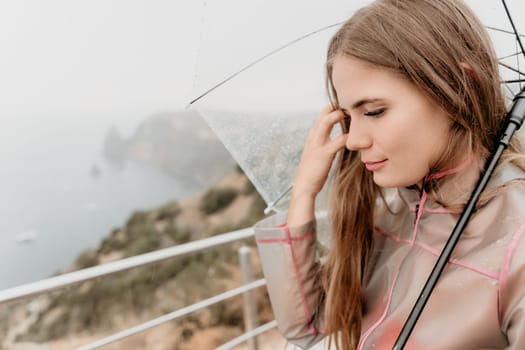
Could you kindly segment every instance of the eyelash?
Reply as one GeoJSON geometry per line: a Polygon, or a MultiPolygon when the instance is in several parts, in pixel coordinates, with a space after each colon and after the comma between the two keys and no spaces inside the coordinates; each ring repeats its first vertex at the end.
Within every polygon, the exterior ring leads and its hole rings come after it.
{"type": "MultiPolygon", "coordinates": [[[[380,108],[380,109],[369,111],[364,113],[364,115],[372,118],[376,118],[382,115],[386,110],[386,108],[380,108]]],[[[344,119],[349,125],[351,121],[351,116],[348,114],[344,112],[344,119]]]]}
{"type": "Polygon", "coordinates": [[[385,112],[386,109],[384,108],[379,109],[370,111],[364,113],[365,116],[373,117],[377,117],[381,115],[385,112]]]}

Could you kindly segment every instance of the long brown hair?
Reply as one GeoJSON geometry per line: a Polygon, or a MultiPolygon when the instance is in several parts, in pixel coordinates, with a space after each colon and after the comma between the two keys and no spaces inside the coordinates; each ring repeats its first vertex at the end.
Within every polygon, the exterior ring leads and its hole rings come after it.
{"type": "MultiPolygon", "coordinates": [[[[445,169],[455,162],[458,153],[471,153],[482,159],[487,157],[501,128],[506,110],[504,97],[500,83],[497,60],[489,37],[480,21],[461,0],[379,0],[360,10],[346,22],[330,41],[327,56],[326,70],[328,91],[334,107],[338,109],[337,92],[333,89],[332,78],[333,61],[336,57],[345,56],[359,59],[401,74],[448,113],[453,123],[448,142],[448,147],[437,162],[431,167],[431,173],[445,169]]],[[[330,205],[332,233],[331,247],[323,268],[323,283],[326,294],[325,320],[327,328],[338,349],[357,349],[361,330],[363,299],[362,293],[373,248],[373,236],[374,206],[382,191],[373,182],[371,173],[366,171],[357,152],[344,149],[338,156],[338,167],[332,183],[330,205]]],[[[525,169],[519,141],[515,138],[505,153],[505,158],[525,169]]],[[[431,180],[437,183],[430,185],[429,195],[435,200],[440,200],[437,182],[444,180],[431,180]]],[[[340,125],[346,133],[350,125],[347,120],[340,125]]]]}

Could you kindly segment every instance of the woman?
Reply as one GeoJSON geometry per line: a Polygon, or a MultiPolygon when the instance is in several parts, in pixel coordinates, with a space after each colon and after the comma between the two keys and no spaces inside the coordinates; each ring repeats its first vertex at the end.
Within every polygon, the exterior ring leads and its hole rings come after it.
{"type": "MultiPolygon", "coordinates": [[[[280,331],[292,343],[306,349],[328,335],[323,344],[341,349],[391,349],[434,264],[477,180],[505,117],[505,105],[500,85],[495,54],[483,26],[467,6],[459,0],[379,0],[357,12],[331,39],[327,56],[327,82],[332,104],[324,110],[309,134],[295,178],[291,202],[287,215],[273,216],[256,224],[256,237],[271,300],[280,331]],[[331,186],[330,218],[332,235],[328,253],[322,264],[316,254],[316,223],[314,217],[314,200],[326,181],[329,169],[337,154],[338,167],[331,186]],[[344,133],[330,140],[330,131],[338,122],[344,133]]],[[[514,139],[499,164],[405,348],[414,349],[525,349],[525,254],[517,254],[525,245],[525,189],[525,163],[518,140],[514,139]]]]}

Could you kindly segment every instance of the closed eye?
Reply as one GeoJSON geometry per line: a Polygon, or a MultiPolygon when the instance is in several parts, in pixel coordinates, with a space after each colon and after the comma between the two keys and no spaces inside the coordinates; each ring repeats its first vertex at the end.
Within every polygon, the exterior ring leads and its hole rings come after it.
{"type": "Polygon", "coordinates": [[[384,108],[380,108],[380,109],[368,111],[364,113],[365,116],[376,117],[377,117],[384,113],[386,109],[384,108]]]}

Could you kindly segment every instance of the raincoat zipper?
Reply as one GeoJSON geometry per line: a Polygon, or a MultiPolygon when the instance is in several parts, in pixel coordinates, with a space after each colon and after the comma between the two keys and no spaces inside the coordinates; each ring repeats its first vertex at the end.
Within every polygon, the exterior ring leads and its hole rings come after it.
{"type": "Polygon", "coordinates": [[[421,198],[422,198],[424,190],[425,182],[425,180],[424,179],[421,186],[421,190],[419,191],[419,195],[418,202],[415,207],[415,213],[414,222],[414,226],[417,222],[417,218],[419,213],[420,207],[421,198]]]}

